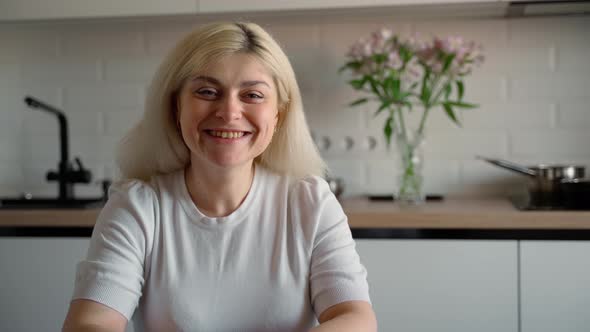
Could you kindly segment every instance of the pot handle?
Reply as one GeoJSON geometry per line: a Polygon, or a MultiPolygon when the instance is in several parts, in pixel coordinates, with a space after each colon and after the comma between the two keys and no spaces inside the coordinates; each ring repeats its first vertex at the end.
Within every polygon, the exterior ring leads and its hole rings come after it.
{"type": "Polygon", "coordinates": [[[485,161],[494,165],[526,175],[532,177],[537,177],[537,172],[525,166],[520,165],[515,163],[500,159],[496,159],[488,158],[480,156],[476,156],[476,158],[485,161]]]}

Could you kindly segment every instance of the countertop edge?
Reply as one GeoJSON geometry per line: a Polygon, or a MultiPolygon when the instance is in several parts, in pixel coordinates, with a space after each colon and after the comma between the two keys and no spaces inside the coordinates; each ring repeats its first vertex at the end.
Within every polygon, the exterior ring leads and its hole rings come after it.
{"type": "MultiPolygon", "coordinates": [[[[344,210],[347,215],[349,224],[352,230],[437,230],[441,232],[456,230],[486,231],[490,232],[503,231],[590,231],[590,211],[519,211],[508,200],[499,198],[475,199],[447,199],[441,202],[430,202],[418,207],[401,207],[391,202],[372,202],[365,198],[351,198],[341,201],[344,210]]],[[[47,210],[0,210],[0,229],[20,229],[35,228],[40,229],[63,228],[92,228],[101,210],[97,208],[85,210],[69,210],[65,209],[47,210]]]]}
{"type": "MultiPolygon", "coordinates": [[[[590,230],[523,229],[463,229],[459,228],[449,229],[407,228],[351,228],[351,232],[354,239],[389,240],[393,239],[406,240],[539,240],[562,241],[590,241],[590,230]]],[[[0,238],[88,238],[92,235],[93,227],[84,226],[70,227],[72,226],[50,227],[27,226],[29,227],[0,227],[0,238]]]]}

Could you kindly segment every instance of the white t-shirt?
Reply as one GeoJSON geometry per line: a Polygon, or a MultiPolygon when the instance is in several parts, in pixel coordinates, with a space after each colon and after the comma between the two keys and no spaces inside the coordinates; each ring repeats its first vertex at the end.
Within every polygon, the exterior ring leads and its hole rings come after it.
{"type": "Polygon", "coordinates": [[[349,300],[370,301],[365,268],[361,265],[344,212],[324,180],[316,177],[290,183],[288,177],[277,175],[257,165],[252,186],[246,198],[239,208],[226,217],[210,218],[200,212],[189,196],[182,170],[153,178],[150,184],[135,180],[111,186],[109,200],[100,214],[94,229],[86,259],[78,264],[73,299],[91,299],[116,310],[129,320],[137,308],[137,316],[133,319],[146,331],[305,331],[317,324],[317,317],[330,306],[349,300]]]}

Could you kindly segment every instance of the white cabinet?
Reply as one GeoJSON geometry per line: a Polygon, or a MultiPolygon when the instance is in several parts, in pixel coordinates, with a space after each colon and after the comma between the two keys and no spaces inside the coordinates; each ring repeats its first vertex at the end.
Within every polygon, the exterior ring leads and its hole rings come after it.
{"type": "Polygon", "coordinates": [[[43,19],[74,18],[111,17],[127,16],[150,15],[183,14],[197,13],[197,0],[170,0],[166,1],[156,0],[102,0],[98,1],[94,0],[0,0],[0,21],[43,19]]]}
{"type": "Polygon", "coordinates": [[[521,299],[522,307],[521,312],[522,332],[585,332],[590,331],[590,241],[521,241],[520,247],[521,257],[521,299]]]}
{"type": "Polygon", "coordinates": [[[60,331],[67,311],[72,294],[75,276],[75,266],[86,254],[90,239],[50,238],[45,239],[33,238],[0,238],[0,331],[60,331]]]}
{"type": "Polygon", "coordinates": [[[103,0],[99,1],[91,0],[0,0],[0,21],[38,20],[47,19],[88,18],[111,17],[147,16],[181,14],[241,12],[281,10],[301,10],[363,8],[393,6],[434,5],[456,4],[491,3],[499,3],[500,0],[364,0],[261,0],[253,1],[231,0],[171,0],[167,1],[155,0],[103,0]]]}
{"type": "MultiPolygon", "coordinates": [[[[60,331],[68,309],[73,290],[76,265],[86,254],[89,243],[89,238],[0,238],[0,331],[34,332],[41,331],[60,331]]],[[[127,332],[133,332],[133,327],[130,323],[127,332]]]]}
{"type": "Polygon", "coordinates": [[[234,12],[265,11],[270,10],[292,10],[315,9],[340,8],[363,7],[374,5],[373,1],[345,0],[323,0],[319,1],[315,0],[264,0],[252,1],[230,0],[200,0],[199,5],[199,13],[234,12]]]}
{"type": "MultiPolygon", "coordinates": [[[[590,241],[443,240],[356,239],[357,249],[367,270],[373,307],[377,315],[380,331],[436,332],[517,332],[585,332],[590,331],[590,241]]],[[[67,310],[73,289],[76,263],[85,256],[89,241],[87,238],[0,238],[0,331],[59,331],[67,310]]],[[[133,331],[131,324],[127,331],[133,331]]]]}
{"type": "Polygon", "coordinates": [[[518,328],[517,267],[517,241],[449,240],[371,240],[356,240],[358,252],[367,270],[373,306],[377,316],[380,331],[429,332],[474,332],[516,332],[518,328]]]}
{"type": "Polygon", "coordinates": [[[260,11],[273,10],[292,10],[315,9],[328,9],[351,8],[386,6],[405,6],[416,5],[439,4],[462,3],[491,3],[500,1],[498,0],[368,0],[272,0],[244,1],[240,0],[200,0],[199,5],[199,13],[236,12],[260,11]]]}

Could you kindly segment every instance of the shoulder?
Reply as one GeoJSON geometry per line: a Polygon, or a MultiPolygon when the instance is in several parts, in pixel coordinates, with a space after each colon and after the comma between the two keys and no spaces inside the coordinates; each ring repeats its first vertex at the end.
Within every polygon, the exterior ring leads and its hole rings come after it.
{"type": "Polygon", "coordinates": [[[300,197],[306,197],[312,199],[318,199],[322,198],[325,199],[333,196],[328,184],[324,179],[318,176],[309,176],[304,178],[290,181],[290,190],[291,194],[300,197]]]}
{"type": "Polygon", "coordinates": [[[182,176],[183,170],[179,170],[168,173],[155,175],[148,181],[146,181],[139,179],[125,179],[114,182],[109,189],[109,199],[114,196],[124,197],[133,202],[138,203],[144,203],[157,202],[161,195],[169,195],[175,193],[175,188],[178,184],[178,177],[182,176]]]}
{"type": "Polygon", "coordinates": [[[339,206],[337,199],[331,191],[327,182],[322,178],[318,176],[310,176],[308,177],[291,181],[290,185],[289,196],[290,203],[300,209],[309,211],[315,214],[320,212],[326,208],[326,206],[339,206]]]}
{"type": "Polygon", "coordinates": [[[160,196],[159,192],[163,190],[161,176],[157,176],[152,178],[149,182],[138,179],[125,179],[114,182],[110,187],[108,193],[108,199],[101,212],[101,219],[132,219],[145,222],[153,223],[160,210],[160,196]]]}
{"type": "Polygon", "coordinates": [[[108,192],[108,198],[107,206],[109,202],[116,202],[120,204],[125,203],[135,205],[144,205],[153,203],[157,199],[156,192],[156,186],[154,182],[147,182],[137,179],[126,179],[115,182],[111,185],[108,192]]]}

